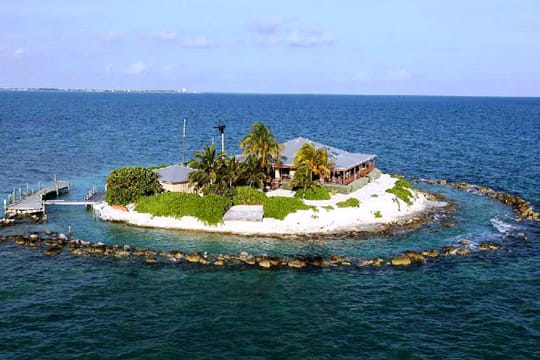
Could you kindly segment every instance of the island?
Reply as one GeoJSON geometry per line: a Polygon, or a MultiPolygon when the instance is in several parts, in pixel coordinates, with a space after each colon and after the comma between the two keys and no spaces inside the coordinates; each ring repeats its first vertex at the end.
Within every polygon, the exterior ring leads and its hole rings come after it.
{"type": "Polygon", "coordinates": [[[101,220],[126,223],[135,226],[260,236],[329,235],[354,232],[378,232],[389,225],[410,222],[429,209],[444,207],[447,203],[436,200],[431,194],[414,187],[401,177],[384,174],[376,167],[377,156],[373,154],[353,153],[300,137],[280,144],[265,124],[256,122],[240,144],[241,154],[228,157],[223,150],[219,153],[213,144],[194,154],[193,160],[185,164],[147,168],[140,167],[114,169],[107,179],[106,202],[94,205],[95,212],[101,220]]]}

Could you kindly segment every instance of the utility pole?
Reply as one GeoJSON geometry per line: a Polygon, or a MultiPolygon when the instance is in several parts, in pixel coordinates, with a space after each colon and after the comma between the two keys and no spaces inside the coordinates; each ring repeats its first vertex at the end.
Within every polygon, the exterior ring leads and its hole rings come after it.
{"type": "Polygon", "coordinates": [[[218,129],[221,135],[221,141],[222,153],[225,154],[225,140],[224,133],[226,126],[222,124],[222,125],[215,126],[214,128],[218,129]]]}
{"type": "Polygon", "coordinates": [[[182,165],[185,165],[185,148],[186,130],[186,120],[184,117],[183,121],[183,125],[182,140],[182,165]]]}

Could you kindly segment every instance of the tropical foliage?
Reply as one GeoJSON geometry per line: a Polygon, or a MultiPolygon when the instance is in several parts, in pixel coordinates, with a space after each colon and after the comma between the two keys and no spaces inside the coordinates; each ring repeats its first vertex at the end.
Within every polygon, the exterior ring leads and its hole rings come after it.
{"type": "Polygon", "coordinates": [[[399,199],[403,201],[408,205],[412,205],[412,199],[411,201],[412,194],[410,190],[411,188],[412,190],[412,185],[407,181],[403,179],[399,179],[394,185],[394,187],[386,190],[387,193],[390,193],[394,195],[399,199]]]}
{"type": "Polygon", "coordinates": [[[336,206],[340,208],[349,207],[359,207],[360,203],[360,202],[357,198],[353,198],[351,197],[344,201],[338,202],[337,201],[336,206]]]}
{"type": "Polygon", "coordinates": [[[274,196],[272,197],[266,197],[265,201],[263,205],[264,209],[264,217],[275,218],[281,220],[285,219],[288,214],[293,213],[299,210],[308,210],[314,208],[303,203],[302,200],[295,198],[274,196]]]}
{"type": "Polygon", "coordinates": [[[258,159],[261,168],[267,173],[270,171],[272,163],[279,164],[282,150],[282,146],[271,132],[269,128],[260,122],[256,122],[252,127],[249,133],[244,137],[240,143],[240,146],[243,150],[243,155],[247,157],[253,157],[258,159]]]}
{"type": "Polygon", "coordinates": [[[189,174],[189,181],[198,189],[202,189],[206,186],[211,186],[222,180],[221,173],[224,162],[224,156],[221,152],[218,155],[214,144],[205,147],[204,150],[195,152],[194,159],[189,162],[188,166],[196,170],[189,174]]]}
{"type": "Polygon", "coordinates": [[[307,142],[296,152],[294,162],[295,166],[299,167],[306,166],[309,170],[311,179],[315,178],[322,182],[323,182],[324,178],[330,175],[331,170],[333,166],[333,161],[330,160],[328,154],[328,150],[324,148],[316,148],[311,142],[307,142]]]}
{"type": "Polygon", "coordinates": [[[185,216],[192,216],[197,218],[207,224],[217,224],[223,222],[223,216],[230,205],[230,201],[227,197],[214,194],[206,196],[201,196],[191,193],[184,193],[168,192],[153,196],[140,198],[136,207],[136,211],[140,212],[149,213],[155,216],[165,216],[177,218],[185,216]]]}
{"type": "Polygon", "coordinates": [[[322,186],[318,186],[313,188],[308,189],[304,192],[303,189],[299,189],[296,191],[294,196],[297,198],[302,198],[308,200],[329,200],[330,198],[330,194],[326,188],[322,186]]]}
{"type": "Polygon", "coordinates": [[[105,199],[110,205],[115,204],[124,205],[135,202],[141,197],[155,194],[163,191],[158,180],[159,176],[150,170],[142,167],[125,167],[113,170],[107,177],[107,190],[105,195],[105,199]]]}

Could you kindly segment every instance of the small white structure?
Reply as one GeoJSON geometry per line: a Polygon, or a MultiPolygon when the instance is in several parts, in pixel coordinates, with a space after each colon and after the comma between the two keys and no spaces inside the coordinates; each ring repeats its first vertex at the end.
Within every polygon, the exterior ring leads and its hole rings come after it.
{"type": "Polygon", "coordinates": [[[226,221],[250,221],[259,222],[263,220],[264,212],[262,205],[237,205],[231,207],[225,214],[223,220],[226,221]]]}
{"type": "Polygon", "coordinates": [[[195,169],[186,166],[180,165],[173,165],[166,167],[152,170],[160,176],[159,181],[161,185],[165,191],[174,192],[194,192],[193,186],[189,182],[189,176],[195,169]]]}

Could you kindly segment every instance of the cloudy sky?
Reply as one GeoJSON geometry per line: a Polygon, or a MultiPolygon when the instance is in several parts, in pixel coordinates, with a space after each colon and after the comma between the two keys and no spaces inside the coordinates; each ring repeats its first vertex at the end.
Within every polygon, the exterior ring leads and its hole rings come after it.
{"type": "Polygon", "coordinates": [[[416,0],[252,1],[234,0],[152,1],[0,0],[0,87],[37,87],[171,89],[185,88],[210,92],[391,94],[540,96],[540,0],[416,0]]]}

